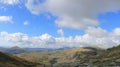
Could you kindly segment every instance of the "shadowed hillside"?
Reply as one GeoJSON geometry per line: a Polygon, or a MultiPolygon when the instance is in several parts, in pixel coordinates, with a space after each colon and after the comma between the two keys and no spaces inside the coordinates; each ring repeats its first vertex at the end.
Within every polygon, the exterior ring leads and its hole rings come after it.
{"type": "Polygon", "coordinates": [[[38,65],[41,65],[36,63],[25,61],[27,60],[24,60],[15,56],[9,55],[10,54],[5,54],[1,52],[0,53],[0,67],[37,67],[37,66],[41,67],[38,65]]]}

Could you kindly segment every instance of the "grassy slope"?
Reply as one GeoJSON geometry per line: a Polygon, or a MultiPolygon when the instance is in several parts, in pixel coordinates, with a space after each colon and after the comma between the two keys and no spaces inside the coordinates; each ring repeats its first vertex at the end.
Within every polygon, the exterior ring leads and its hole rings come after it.
{"type": "Polygon", "coordinates": [[[38,65],[38,64],[31,62],[29,62],[20,58],[18,58],[18,57],[7,54],[0,52],[0,67],[33,67],[38,65]]]}
{"type": "Polygon", "coordinates": [[[93,66],[102,67],[111,66],[109,67],[114,66],[120,66],[120,46],[118,46],[116,47],[110,48],[106,50],[103,54],[91,57],[88,57],[81,59],[81,62],[86,63],[88,63],[93,66]]]}
{"type": "Polygon", "coordinates": [[[79,60],[81,58],[83,58],[87,56],[92,56],[97,54],[98,53],[102,52],[103,50],[98,48],[88,47],[84,47],[80,48],[76,48],[67,50],[58,51],[48,52],[38,52],[26,53],[18,54],[17,56],[25,59],[28,58],[26,59],[34,62],[49,63],[49,61],[53,59],[54,58],[56,58],[57,59],[57,63],[72,62],[79,60]]]}
{"type": "Polygon", "coordinates": [[[32,60],[36,62],[43,62],[43,63],[47,62],[53,58],[57,58],[58,65],[57,63],[56,67],[80,67],[78,66],[82,67],[86,67],[88,65],[92,67],[115,67],[120,66],[120,46],[115,46],[117,47],[110,48],[106,50],[103,50],[98,48],[86,47],[82,48],[78,48],[67,50],[60,51],[46,52],[42,52],[28,53],[24,53],[17,56],[24,58],[29,58],[27,59],[32,60]],[[102,54],[97,54],[97,53],[101,53],[102,54]],[[62,65],[64,66],[61,66],[62,65]]]}

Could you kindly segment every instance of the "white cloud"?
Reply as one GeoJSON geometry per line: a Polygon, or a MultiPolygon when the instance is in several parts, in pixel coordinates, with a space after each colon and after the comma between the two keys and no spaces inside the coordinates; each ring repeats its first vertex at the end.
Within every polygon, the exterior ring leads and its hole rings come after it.
{"type": "Polygon", "coordinates": [[[23,25],[29,25],[29,22],[27,21],[25,21],[24,20],[23,25]]]}
{"type": "Polygon", "coordinates": [[[58,16],[58,18],[55,23],[60,27],[64,27],[76,29],[88,29],[86,28],[91,27],[98,26],[100,24],[97,19],[97,14],[101,13],[110,12],[116,11],[120,10],[120,0],[46,0],[46,2],[42,3],[41,3],[37,0],[28,0],[26,4],[26,6],[32,13],[37,15],[43,12],[47,12],[47,11],[52,13],[54,15],[58,16]],[[37,4],[34,4],[34,2],[37,2],[37,4]]]}
{"type": "Polygon", "coordinates": [[[59,33],[62,38],[64,36],[64,32],[63,29],[60,29],[57,31],[58,35],[59,33]]]}
{"type": "Polygon", "coordinates": [[[0,36],[5,36],[9,34],[6,32],[2,32],[1,31],[0,36]]]}
{"type": "Polygon", "coordinates": [[[114,33],[115,35],[120,36],[120,28],[116,28],[114,31],[114,33]]]}
{"type": "Polygon", "coordinates": [[[90,27],[89,28],[85,30],[85,34],[86,33],[92,36],[93,37],[107,37],[109,33],[105,30],[101,29],[103,28],[97,27],[99,28],[90,27]]]}
{"type": "Polygon", "coordinates": [[[11,5],[18,4],[19,2],[19,0],[0,0],[0,3],[11,5]]]}
{"type": "Polygon", "coordinates": [[[106,48],[118,45],[120,44],[120,37],[117,33],[116,35],[116,32],[120,32],[118,29],[120,28],[117,28],[112,31],[114,32],[109,32],[101,28],[97,28],[93,27],[95,28],[88,28],[88,31],[87,29],[84,35],[78,35],[78,36],[76,35],[75,37],[71,36],[67,37],[54,37],[46,33],[42,35],[38,36],[29,37],[28,35],[21,33],[14,33],[10,34],[6,32],[2,32],[0,33],[0,37],[1,41],[3,41],[7,43],[6,45],[9,44],[17,45],[19,46],[39,48],[54,48],[69,47],[75,47],[90,46],[96,46],[104,48],[106,48]]]}
{"type": "Polygon", "coordinates": [[[27,8],[28,9],[30,10],[32,14],[34,14],[38,15],[39,13],[43,13],[45,9],[44,4],[39,2],[41,1],[39,0],[27,0],[26,4],[25,5],[27,8]]]}
{"type": "Polygon", "coordinates": [[[8,22],[13,23],[13,19],[12,16],[0,16],[0,22],[8,22]]]}
{"type": "Polygon", "coordinates": [[[6,41],[17,42],[15,43],[23,41],[28,39],[28,36],[25,34],[21,33],[17,33],[9,34],[6,32],[1,32],[1,36],[4,37],[4,38],[6,41]]]}

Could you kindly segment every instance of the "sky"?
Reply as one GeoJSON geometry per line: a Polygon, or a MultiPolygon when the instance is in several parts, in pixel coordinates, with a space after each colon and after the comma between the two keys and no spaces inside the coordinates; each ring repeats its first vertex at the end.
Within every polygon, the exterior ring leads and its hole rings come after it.
{"type": "Polygon", "coordinates": [[[120,0],[0,0],[0,47],[10,47],[17,46],[21,47],[40,48],[57,48],[72,47],[76,47],[95,46],[105,48],[107,48],[119,45],[120,43],[120,0]]]}

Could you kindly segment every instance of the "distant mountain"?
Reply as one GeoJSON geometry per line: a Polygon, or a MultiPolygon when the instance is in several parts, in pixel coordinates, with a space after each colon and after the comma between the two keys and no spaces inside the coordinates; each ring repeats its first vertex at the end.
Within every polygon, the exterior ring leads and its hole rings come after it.
{"type": "Polygon", "coordinates": [[[0,52],[0,67],[42,67],[42,64],[35,63],[24,60],[15,56],[9,55],[11,54],[7,54],[0,52]]]}
{"type": "Polygon", "coordinates": [[[32,52],[46,52],[47,51],[48,52],[53,51],[62,50],[73,49],[69,47],[64,47],[62,48],[23,48],[27,51],[32,52]]]}
{"type": "Polygon", "coordinates": [[[11,49],[22,49],[18,46],[13,46],[15,47],[11,47],[11,49]]]}
{"type": "Polygon", "coordinates": [[[43,52],[47,51],[48,52],[52,51],[61,50],[72,49],[68,47],[54,49],[52,48],[21,48],[17,46],[13,46],[15,47],[7,48],[0,47],[0,51],[6,53],[14,54],[18,54],[28,52],[43,52]]]}
{"type": "Polygon", "coordinates": [[[32,52],[40,52],[49,51],[53,51],[58,49],[46,48],[23,48],[27,51],[32,52]]]}
{"type": "Polygon", "coordinates": [[[15,47],[7,48],[0,48],[0,51],[5,53],[16,54],[27,52],[26,50],[17,46],[13,46],[15,47]]]}

